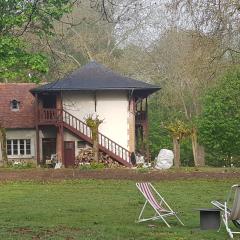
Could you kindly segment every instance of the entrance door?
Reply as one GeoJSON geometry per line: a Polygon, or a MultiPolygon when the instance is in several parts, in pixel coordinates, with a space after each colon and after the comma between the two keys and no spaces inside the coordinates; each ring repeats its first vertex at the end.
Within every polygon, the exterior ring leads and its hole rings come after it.
{"type": "Polygon", "coordinates": [[[46,160],[50,160],[52,154],[56,154],[56,139],[54,138],[43,138],[42,141],[42,148],[43,162],[45,165],[46,161],[46,160]]]}
{"type": "Polygon", "coordinates": [[[73,141],[64,141],[64,155],[65,167],[70,167],[74,166],[75,162],[75,142],[73,141]]]}

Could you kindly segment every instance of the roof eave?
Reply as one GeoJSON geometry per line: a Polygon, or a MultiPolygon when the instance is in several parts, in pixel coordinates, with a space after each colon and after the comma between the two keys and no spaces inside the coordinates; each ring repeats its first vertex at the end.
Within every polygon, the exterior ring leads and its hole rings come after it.
{"type": "Polygon", "coordinates": [[[67,91],[91,91],[108,90],[126,90],[143,91],[150,91],[148,90],[155,92],[161,89],[160,87],[144,88],[128,87],[129,88],[120,87],[118,88],[78,88],[80,89],[72,88],[63,88],[65,89],[57,88],[41,89],[35,88],[30,90],[31,93],[49,92],[67,91]]]}

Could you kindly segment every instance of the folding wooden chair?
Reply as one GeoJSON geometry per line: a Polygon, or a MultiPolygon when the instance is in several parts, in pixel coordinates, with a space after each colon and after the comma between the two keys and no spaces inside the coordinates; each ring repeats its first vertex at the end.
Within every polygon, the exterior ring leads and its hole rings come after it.
{"type": "Polygon", "coordinates": [[[240,232],[233,231],[231,230],[229,225],[229,221],[232,221],[234,225],[238,228],[240,228],[240,185],[233,185],[230,190],[226,201],[223,203],[222,203],[218,201],[211,201],[212,204],[218,208],[223,211],[222,218],[223,222],[230,237],[233,238],[233,234],[240,234],[240,232]],[[234,191],[235,191],[234,197],[232,205],[232,208],[229,207],[231,199],[232,196],[234,191]]]}
{"type": "Polygon", "coordinates": [[[179,222],[183,225],[185,225],[183,223],[177,215],[171,208],[164,199],[157,191],[152,185],[151,183],[147,182],[143,183],[136,183],[136,185],[140,192],[142,193],[146,200],[141,211],[139,216],[137,222],[142,222],[150,220],[159,220],[157,219],[163,220],[166,225],[170,228],[170,226],[166,220],[165,218],[171,216],[175,216],[179,222]],[[142,218],[144,212],[145,206],[146,208],[147,203],[153,208],[155,213],[153,217],[147,218],[142,218]],[[159,201],[155,198],[159,198],[159,201]]]}

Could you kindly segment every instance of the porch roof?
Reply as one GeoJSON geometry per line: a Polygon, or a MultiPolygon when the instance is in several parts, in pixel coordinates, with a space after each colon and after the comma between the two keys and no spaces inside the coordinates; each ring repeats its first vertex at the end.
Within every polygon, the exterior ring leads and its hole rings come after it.
{"type": "Polygon", "coordinates": [[[98,63],[93,61],[82,67],[82,68],[78,69],[64,78],[38,87],[31,90],[32,93],[50,92],[55,91],[53,92],[60,91],[74,91],[78,90],[85,91],[111,90],[131,90],[140,95],[147,96],[159,90],[161,87],[154,85],[133,79],[128,77],[122,76],[120,74],[116,73],[109,69],[98,63]]]}

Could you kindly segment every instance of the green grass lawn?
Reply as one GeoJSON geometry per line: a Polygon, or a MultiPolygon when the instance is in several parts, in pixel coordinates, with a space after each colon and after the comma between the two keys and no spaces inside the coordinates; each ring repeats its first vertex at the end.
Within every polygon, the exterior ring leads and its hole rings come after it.
{"type": "Polygon", "coordinates": [[[134,223],[144,202],[142,195],[138,192],[133,181],[93,180],[78,180],[74,181],[64,181],[55,183],[23,182],[0,183],[0,239],[79,239],[90,240],[102,239],[106,240],[149,239],[169,239],[173,240],[192,239],[227,239],[228,236],[224,228],[219,232],[213,231],[199,231],[199,212],[194,209],[201,207],[211,207],[210,201],[214,199],[223,199],[226,195],[228,188],[237,181],[204,181],[200,180],[188,181],[165,181],[152,183],[163,194],[169,203],[179,214],[186,226],[182,226],[173,218],[169,219],[172,229],[167,228],[161,221],[156,222],[134,223]]]}

